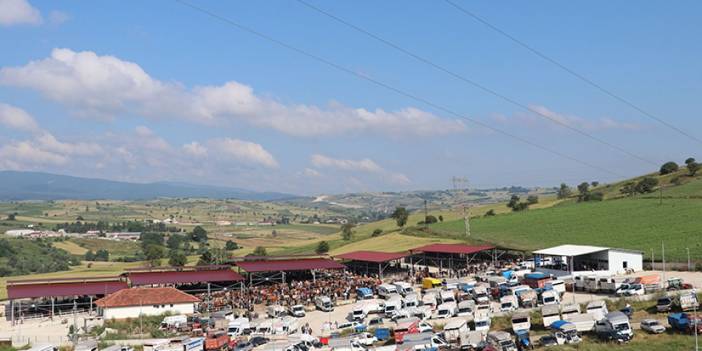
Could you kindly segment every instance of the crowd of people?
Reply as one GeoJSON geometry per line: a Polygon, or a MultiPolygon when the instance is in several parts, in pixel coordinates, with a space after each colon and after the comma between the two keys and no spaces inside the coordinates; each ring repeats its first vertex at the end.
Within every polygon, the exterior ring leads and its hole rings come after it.
{"type": "Polygon", "coordinates": [[[242,311],[245,316],[249,316],[254,313],[256,305],[279,305],[283,306],[304,305],[313,305],[315,296],[328,296],[334,303],[338,300],[348,300],[354,298],[357,288],[368,287],[374,289],[383,282],[378,278],[373,276],[360,275],[347,272],[327,272],[323,277],[312,280],[295,280],[285,283],[281,282],[238,289],[212,292],[209,297],[205,292],[200,296],[203,301],[209,301],[212,305],[203,304],[202,309],[218,310],[229,308],[242,311]]]}

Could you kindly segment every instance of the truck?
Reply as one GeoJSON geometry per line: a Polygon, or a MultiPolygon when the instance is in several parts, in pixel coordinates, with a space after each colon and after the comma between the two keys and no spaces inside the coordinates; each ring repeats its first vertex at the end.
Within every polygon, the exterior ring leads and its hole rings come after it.
{"type": "MultiPolygon", "coordinates": [[[[403,343],[398,346],[397,350],[432,350],[448,348],[449,346],[448,342],[442,337],[431,332],[421,332],[423,333],[406,334],[403,339],[403,343]]],[[[376,351],[378,350],[376,347],[376,351]]]]}
{"type": "Polygon", "coordinates": [[[552,323],[561,319],[560,314],[560,309],[558,305],[544,305],[541,309],[542,318],[543,322],[544,328],[549,328],[552,323]]]}
{"type": "Polygon", "coordinates": [[[473,288],[472,293],[473,298],[477,304],[488,304],[489,302],[489,297],[486,286],[478,285],[473,288]]]}
{"type": "Polygon", "coordinates": [[[482,333],[485,334],[489,331],[491,323],[491,319],[488,315],[480,314],[476,314],[475,318],[474,319],[474,330],[482,333]]]}
{"type": "Polygon", "coordinates": [[[474,313],[475,316],[479,315],[491,316],[492,314],[491,305],[489,304],[477,304],[474,313]]]}
{"type": "Polygon", "coordinates": [[[543,305],[558,305],[560,302],[560,297],[559,293],[553,290],[546,290],[542,292],[541,297],[541,301],[543,305]]]}
{"type": "Polygon", "coordinates": [[[601,277],[599,284],[601,292],[611,293],[615,293],[620,288],[622,284],[626,283],[627,279],[619,277],[601,277]]]}
{"type": "Polygon", "coordinates": [[[299,328],[298,320],[296,318],[289,316],[284,316],[284,317],[276,321],[273,325],[274,334],[289,335],[297,332],[299,328]]]}
{"type": "Polygon", "coordinates": [[[204,351],[211,351],[220,350],[224,351],[229,349],[229,344],[231,340],[227,332],[223,331],[212,332],[208,333],[205,339],[204,346],[204,351]]]}
{"type": "Polygon", "coordinates": [[[408,308],[411,307],[417,307],[419,304],[419,300],[417,294],[413,292],[405,294],[405,295],[403,299],[403,306],[408,308]]]}
{"type": "Polygon", "coordinates": [[[397,294],[398,293],[403,296],[406,296],[407,294],[414,293],[414,289],[413,289],[411,284],[407,282],[403,281],[395,281],[394,284],[397,294]]]}
{"type": "Polygon", "coordinates": [[[584,286],[584,290],[591,293],[595,293],[598,292],[599,288],[599,281],[597,276],[589,276],[585,278],[584,286]]]}
{"type": "Polygon", "coordinates": [[[475,308],[475,302],[471,300],[466,300],[458,303],[457,308],[457,316],[462,317],[468,317],[469,320],[473,319],[475,308]]]}
{"type": "Polygon", "coordinates": [[[305,317],[306,313],[304,305],[298,304],[299,305],[294,305],[289,308],[288,313],[290,315],[299,318],[305,317]]]}
{"type": "Polygon", "coordinates": [[[683,293],[679,295],[678,302],[681,310],[684,312],[695,310],[699,308],[699,305],[696,294],[692,292],[686,292],[688,293],[683,293]]]}
{"type": "Polygon", "coordinates": [[[463,334],[459,337],[458,345],[460,350],[480,350],[484,348],[485,344],[485,334],[479,331],[469,331],[463,334]]]}
{"type": "Polygon", "coordinates": [[[183,340],[182,343],[181,343],[183,347],[181,351],[198,351],[203,350],[204,346],[204,342],[205,338],[201,337],[193,337],[183,340]]]}
{"type": "Polygon", "coordinates": [[[486,339],[486,343],[490,346],[499,351],[517,351],[517,347],[509,333],[502,331],[492,331],[494,332],[489,332],[486,339]]]}
{"type": "Polygon", "coordinates": [[[633,338],[634,334],[630,324],[629,319],[624,313],[618,311],[606,313],[605,317],[595,322],[595,332],[599,339],[607,341],[628,342],[633,338]]]}
{"type": "Polygon", "coordinates": [[[589,332],[593,330],[596,322],[593,315],[585,313],[581,314],[577,314],[569,315],[567,321],[573,324],[578,332],[589,332]]]}
{"type": "Polygon", "coordinates": [[[174,315],[172,316],[166,316],[162,321],[160,327],[162,329],[179,329],[183,327],[187,326],[187,315],[174,315]]]}
{"type": "Polygon", "coordinates": [[[605,301],[598,300],[596,301],[592,301],[587,304],[586,309],[586,313],[592,315],[596,320],[600,320],[604,318],[608,311],[605,301]]]}
{"type": "Polygon", "coordinates": [[[516,296],[514,295],[507,295],[500,298],[500,311],[503,312],[509,312],[517,309],[518,307],[518,300],[516,296]]]}
{"type": "Polygon", "coordinates": [[[372,313],[376,313],[380,311],[384,311],[384,309],[381,305],[377,300],[366,300],[358,302],[354,305],[352,311],[352,319],[354,320],[361,321],[365,319],[368,315],[372,313]]]}
{"type": "Polygon", "coordinates": [[[393,331],[395,343],[399,344],[403,342],[405,334],[415,334],[419,333],[419,326],[420,320],[417,318],[409,318],[407,319],[398,320],[396,325],[393,331]]]}
{"type": "Polygon", "coordinates": [[[695,328],[698,334],[702,334],[702,321],[699,317],[695,317],[686,313],[670,313],[667,319],[668,323],[672,330],[680,332],[692,334],[695,333],[695,328]]]}
{"type": "Polygon", "coordinates": [[[432,291],[428,291],[427,293],[426,291],[422,297],[422,305],[426,306],[430,306],[433,308],[438,305],[437,304],[437,295],[436,293],[432,291]]]}
{"type": "Polygon", "coordinates": [[[512,329],[515,333],[520,330],[531,330],[531,322],[530,315],[525,312],[519,312],[513,314],[511,318],[512,325],[512,329]]]}
{"type": "Polygon", "coordinates": [[[230,337],[235,337],[239,336],[244,335],[250,332],[251,326],[248,318],[240,317],[228,323],[227,332],[230,337]]]}
{"type": "Polygon", "coordinates": [[[530,289],[527,290],[523,290],[516,292],[517,297],[519,301],[519,305],[524,308],[532,308],[537,306],[538,298],[535,290],[530,289]]]}
{"type": "Polygon", "coordinates": [[[533,289],[540,289],[544,288],[547,283],[551,282],[551,278],[549,275],[539,272],[531,273],[524,275],[523,283],[527,285],[533,289]]]}
{"type": "Polygon", "coordinates": [[[657,299],[656,308],[657,312],[670,312],[674,304],[674,299],[670,296],[666,295],[657,299]]]}
{"type": "Polygon", "coordinates": [[[326,296],[316,296],[314,300],[315,306],[318,309],[324,312],[330,312],[334,310],[334,307],[332,302],[330,298],[326,296]]]}
{"type": "Polygon", "coordinates": [[[580,314],[580,305],[575,303],[570,303],[572,304],[565,304],[561,306],[561,318],[564,320],[569,321],[571,317],[580,314]]]}
{"type": "Polygon", "coordinates": [[[444,337],[449,343],[457,343],[462,333],[463,334],[466,333],[470,330],[468,324],[466,320],[461,318],[456,318],[451,320],[445,325],[443,329],[444,337]]]}
{"type": "Polygon", "coordinates": [[[444,319],[452,317],[457,313],[457,306],[455,302],[446,302],[438,306],[435,312],[434,318],[440,319],[444,319]]]}
{"type": "Polygon", "coordinates": [[[577,331],[576,327],[572,323],[565,321],[561,320],[557,320],[551,324],[550,328],[559,345],[568,344],[576,344],[580,343],[581,339],[577,331]]]}
{"type": "Polygon", "coordinates": [[[285,315],[286,313],[286,308],[280,305],[270,305],[266,307],[266,313],[269,318],[277,318],[285,315]]]}
{"type": "Polygon", "coordinates": [[[442,286],[442,282],[440,279],[429,277],[427,277],[423,279],[422,284],[422,289],[428,289],[439,288],[442,286]]]}
{"type": "Polygon", "coordinates": [[[378,293],[379,296],[386,299],[392,295],[397,294],[398,292],[396,287],[392,284],[385,283],[383,284],[382,284],[377,287],[378,293]]]}
{"type": "Polygon", "coordinates": [[[357,298],[357,300],[362,300],[373,299],[374,297],[372,289],[368,287],[361,287],[356,290],[357,298]]]}
{"type": "Polygon", "coordinates": [[[385,301],[384,306],[384,312],[385,316],[391,318],[395,312],[400,310],[403,306],[402,305],[402,298],[401,296],[397,294],[392,294],[394,295],[389,296],[387,300],[385,301]]]}
{"type": "Polygon", "coordinates": [[[562,298],[566,291],[566,284],[564,280],[557,279],[550,281],[550,283],[546,285],[547,289],[550,284],[551,289],[557,292],[562,298]]]}
{"type": "Polygon", "coordinates": [[[453,291],[441,291],[438,296],[439,300],[437,302],[440,304],[448,303],[452,302],[456,302],[455,296],[453,291]]]}

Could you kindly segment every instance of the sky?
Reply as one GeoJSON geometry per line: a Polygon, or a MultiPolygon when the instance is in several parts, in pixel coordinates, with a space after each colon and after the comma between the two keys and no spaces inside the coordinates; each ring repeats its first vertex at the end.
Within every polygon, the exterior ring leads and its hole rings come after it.
{"type": "MultiPolygon", "coordinates": [[[[467,177],[471,187],[552,186],[590,181],[608,182],[656,170],[665,161],[683,162],[687,157],[702,158],[701,143],[673,130],[587,84],[442,1],[304,1],[431,63],[420,61],[294,0],[266,1],[80,1],[0,0],[0,169],[36,171],[137,182],[173,181],[310,195],[367,191],[392,191],[452,188],[451,177],[467,177]],[[245,31],[233,22],[278,41],[282,46],[245,31]],[[490,94],[460,79],[472,80],[506,98],[490,94]]],[[[702,30],[698,22],[702,3],[693,1],[506,2],[451,0],[486,21],[642,109],[693,136],[702,139],[702,119],[699,115],[702,90],[702,30]]]]}

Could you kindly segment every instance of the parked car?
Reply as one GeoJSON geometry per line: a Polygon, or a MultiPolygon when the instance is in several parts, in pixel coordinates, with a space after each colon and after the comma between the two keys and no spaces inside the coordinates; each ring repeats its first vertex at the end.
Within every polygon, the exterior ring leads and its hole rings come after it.
{"type": "Polygon", "coordinates": [[[665,332],[666,331],[666,327],[659,322],[658,320],[652,319],[645,319],[640,322],[640,326],[642,330],[646,331],[652,334],[660,334],[665,332]]]}
{"type": "Polygon", "coordinates": [[[260,336],[253,336],[253,337],[249,339],[249,341],[254,347],[262,345],[268,343],[270,340],[268,338],[260,336]]]}
{"type": "Polygon", "coordinates": [[[352,338],[352,341],[364,346],[371,346],[376,342],[378,341],[377,337],[374,335],[370,333],[366,332],[356,335],[352,338]]]}
{"type": "Polygon", "coordinates": [[[634,334],[630,324],[629,319],[624,313],[617,311],[606,314],[604,318],[596,322],[595,327],[595,332],[600,339],[605,341],[628,342],[633,338],[634,334]]]}
{"type": "Polygon", "coordinates": [[[658,312],[668,312],[672,309],[674,301],[670,296],[665,296],[658,299],[656,304],[656,308],[658,312]]]}

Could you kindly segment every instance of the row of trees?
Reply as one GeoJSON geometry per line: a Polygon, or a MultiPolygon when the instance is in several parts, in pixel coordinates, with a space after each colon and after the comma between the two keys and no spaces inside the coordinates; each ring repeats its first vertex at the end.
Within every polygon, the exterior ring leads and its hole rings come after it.
{"type": "MultiPolygon", "coordinates": [[[[663,164],[659,170],[659,174],[662,175],[670,174],[679,171],[680,167],[676,162],[670,161],[663,164]]],[[[685,160],[685,164],[688,171],[689,176],[695,176],[702,166],[697,162],[696,162],[695,158],[690,157],[685,160]]]]}
{"type": "MultiPolygon", "coordinates": [[[[520,196],[516,195],[512,195],[509,202],[508,201],[507,207],[512,209],[512,211],[516,212],[526,210],[531,205],[538,203],[539,199],[537,195],[529,195],[526,201],[522,203],[520,196]]],[[[494,215],[494,211],[493,211],[491,215],[494,215]]]]}

